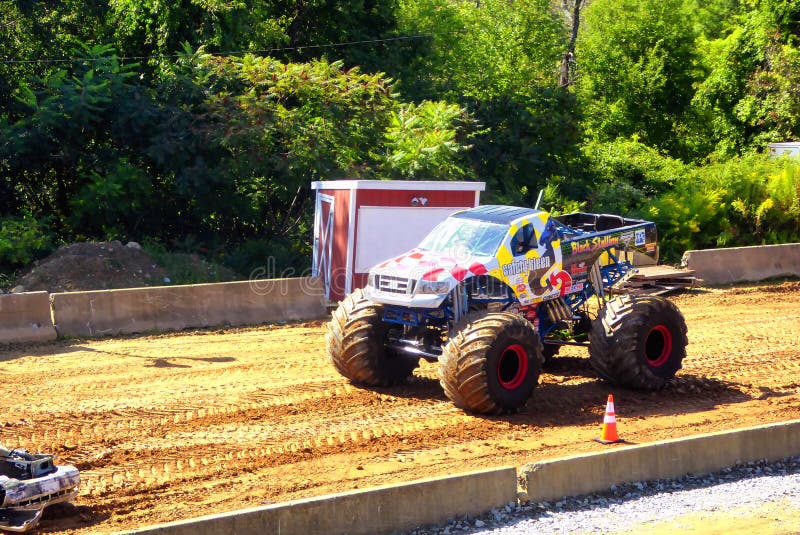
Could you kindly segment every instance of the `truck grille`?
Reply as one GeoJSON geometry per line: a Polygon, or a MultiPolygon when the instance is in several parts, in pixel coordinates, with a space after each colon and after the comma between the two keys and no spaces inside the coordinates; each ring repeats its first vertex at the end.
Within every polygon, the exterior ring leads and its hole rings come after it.
{"type": "Polygon", "coordinates": [[[400,294],[411,294],[414,290],[416,281],[401,277],[397,277],[388,275],[376,275],[375,280],[376,288],[382,292],[400,294]]]}

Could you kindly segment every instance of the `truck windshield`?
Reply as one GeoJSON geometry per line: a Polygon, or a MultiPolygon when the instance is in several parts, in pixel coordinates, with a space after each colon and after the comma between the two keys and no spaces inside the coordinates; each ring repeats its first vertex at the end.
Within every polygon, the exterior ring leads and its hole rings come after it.
{"type": "Polygon", "coordinates": [[[461,218],[448,218],[437,226],[424,238],[418,248],[441,253],[457,258],[464,256],[493,256],[497,250],[507,230],[506,226],[487,222],[461,218]]]}

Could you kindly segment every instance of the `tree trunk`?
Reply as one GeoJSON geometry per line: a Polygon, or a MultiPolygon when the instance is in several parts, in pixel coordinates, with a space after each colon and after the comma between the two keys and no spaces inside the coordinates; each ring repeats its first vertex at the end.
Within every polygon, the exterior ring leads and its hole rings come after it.
{"type": "Polygon", "coordinates": [[[571,18],[571,32],[568,47],[563,56],[561,66],[559,77],[559,86],[566,87],[574,84],[575,80],[574,78],[575,48],[579,31],[581,11],[585,4],[589,0],[572,0],[572,4],[570,7],[570,0],[562,0],[562,8],[569,21],[571,18]]]}

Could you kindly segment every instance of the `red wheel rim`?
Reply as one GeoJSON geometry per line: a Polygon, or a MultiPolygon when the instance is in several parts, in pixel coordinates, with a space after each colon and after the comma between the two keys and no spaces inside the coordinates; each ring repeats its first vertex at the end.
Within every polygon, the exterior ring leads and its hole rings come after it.
{"type": "Polygon", "coordinates": [[[507,347],[502,353],[498,361],[497,368],[497,375],[500,385],[507,390],[513,390],[519,387],[524,381],[527,375],[528,367],[528,362],[527,353],[521,345],[514,344],[507,347]]]}
{"type": "Polygon", "coordinates": [[[667,327],[663,325],[657,325],[651,329],[647,336],[645,343],[645,355],[648,362],[651,366],[656,367],[664,365],[670,357],[672,348],[672,337],[671,333],[667,327]]]}

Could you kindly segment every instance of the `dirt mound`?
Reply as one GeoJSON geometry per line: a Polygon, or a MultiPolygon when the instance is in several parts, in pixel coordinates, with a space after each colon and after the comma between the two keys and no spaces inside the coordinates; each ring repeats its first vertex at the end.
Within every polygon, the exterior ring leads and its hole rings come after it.
{"type": "Polygon", "coordinates": [[[125,245],[118,241],[109,242],[85,242],[62,246],[50,256],[42,260],[30,271],[17,279],[15,291],[39,291],[62,292],[163,285],[171,282],[165,269],[158,265],[156,261],[135,242],[131,242],[125,245]]]}

